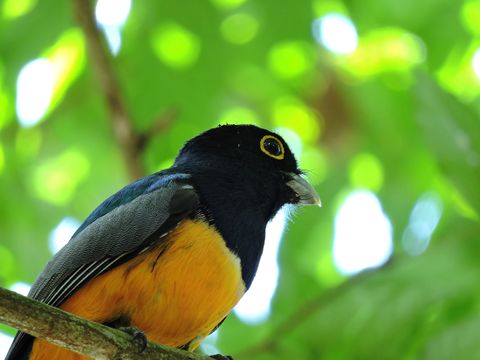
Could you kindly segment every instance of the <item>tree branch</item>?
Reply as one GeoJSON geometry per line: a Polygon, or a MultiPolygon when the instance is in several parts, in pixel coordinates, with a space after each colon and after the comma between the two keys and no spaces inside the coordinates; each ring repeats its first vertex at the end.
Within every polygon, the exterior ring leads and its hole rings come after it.
{"type": "Polygon", "coordinates": [[[207,360],[212,358],[156,344],[149,342],[143,352],[138,353],[138,345],[130,334],[90,321],[83,319],[54,307],[45,304],[0,287],[0,322],[47,341],[70,350],[95,359],[118,359],[131,360],[141,358],[147,360],[207,360]]]}
{"type": "Polygon", "coordinates": [[[144,170],[141,165],[140,158],[142,147],[140,136],[136,133],[131,124],[132,124],[122,98],[119,84],[112,66],[111,59],[105,43],[96,25],[92,5],[90,0],[73,0],[73,4],[78,21],[84,32],[91,59],[92,64],[95,69],[103,95],[107,103],[111,116],[115,135],[123,153],[131,179],[137,179],[144,175],[144,170]]]}

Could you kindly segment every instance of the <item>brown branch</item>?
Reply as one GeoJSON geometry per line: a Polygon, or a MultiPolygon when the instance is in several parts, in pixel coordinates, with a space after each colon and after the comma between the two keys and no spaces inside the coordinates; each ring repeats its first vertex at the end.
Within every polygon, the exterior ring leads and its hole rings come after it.
{"type": "Polygon", "coordinates": [[[148,141],[152,138],[160,134],[168,131],[171,127],[178,116],[179,111],[175,108],[171,108],[166,110],[163,114],[155,118],[155,119],[149,128],[145,131],[139,135],[139,145],[141,149],[144,149],[148,141]]]}
{"type": "Polygon", "coordinates": [[[121,331],[93,322],[83,319],[61,310],[36,301],[0,287],[0,322],[67,349],[95,359],[116,359],[177,360],[183,359],[196,360],[207,360],[212,358],[148,342],[146,349],[139,354],[138,345],[132,336],[121,331]]]}
{"type": "Polygon", "coordinates": [[[137,179],[145,174],[141,164],[140,157],[142,149],[140,136],[134,130],[126,108],[123,101],[119,84],[112,66],[111,57],[107,49],[105,42],[96,25],[92,5],[90,0],[73,0],[76,16],[84,32],[92,64],[95,69],[100,85],[111,115],[115,135],[123,153],[131,179],[137,179]]]}

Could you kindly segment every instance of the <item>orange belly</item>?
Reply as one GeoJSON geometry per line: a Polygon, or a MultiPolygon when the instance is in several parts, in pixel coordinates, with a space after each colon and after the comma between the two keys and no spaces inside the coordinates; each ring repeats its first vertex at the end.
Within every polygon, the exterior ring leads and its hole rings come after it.
{"type": "MultiPolygon", "coordinates": [[[[245,287],[241,277],[241,268],[239,259],[229,251],[220,235],[211,227],[202,222],[196,222],[188,220],[181,223],[168,237],[168,247],[159,246],[127,262],[92,280],[59,307],[85,318],[99,322],[109,322],[122,315],[131,319],[131,325],[143,331],[149,340],[174,347],[178,347],[193,341],[197,346],[231,310],[245,292],[245,287]]],[[[35,340],[30,357],[31,360],[80,359],[85,358],[41,340],[35,340]]]]}

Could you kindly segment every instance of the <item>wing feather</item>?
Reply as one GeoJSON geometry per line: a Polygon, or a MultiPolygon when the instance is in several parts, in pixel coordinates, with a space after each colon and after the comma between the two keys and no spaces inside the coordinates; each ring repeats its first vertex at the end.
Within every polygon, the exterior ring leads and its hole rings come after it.
{"type": "MultiPolygon", "coordinates": [[[[52,306],[59,306],[77,290],[87,282],[144,251],[170,231],[183,219],[198,208],[199,202],[198,196],[189,182],[189,176],[185,174],[175,174],[162,172],[149,176],[131,184],[109,198],[92,213],[77,231],[67,245],[58,252],[48,264],[32,287],[29,296],[52,306]]],[[[27,359],[34,337],[18,331],[5,360],[27,359]]]]}

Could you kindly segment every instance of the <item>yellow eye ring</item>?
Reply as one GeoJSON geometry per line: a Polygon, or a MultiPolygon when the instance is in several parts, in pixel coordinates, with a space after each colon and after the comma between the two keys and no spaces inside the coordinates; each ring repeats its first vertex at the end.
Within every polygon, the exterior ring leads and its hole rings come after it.
{"type": "Polygon", "coordinates": [[[275,159],[280,160],[284,159],[285,151],[284,152],[284,147],[281,141],[274,136],[270,135],[264,135],[260,141],[260,148],[262,152],[275,159]]]}

